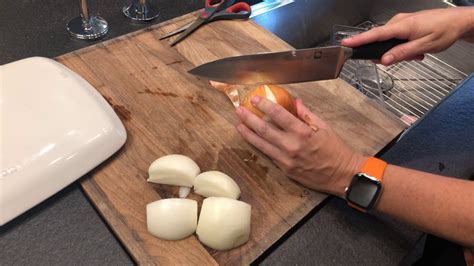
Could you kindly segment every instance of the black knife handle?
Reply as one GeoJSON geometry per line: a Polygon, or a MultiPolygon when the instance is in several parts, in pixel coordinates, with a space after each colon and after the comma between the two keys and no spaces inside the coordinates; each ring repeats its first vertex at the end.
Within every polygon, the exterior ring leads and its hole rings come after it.
{"type": "Polygon", "coordinates": [[[384,41],[376,42],[360,46],[353,49],[352,59],[377,60],[381,59],[382,55],[392,48],[396,46],[407,42],[409,40],[403,40],[393,38],[395,39],[391,39],[384,41]]]}

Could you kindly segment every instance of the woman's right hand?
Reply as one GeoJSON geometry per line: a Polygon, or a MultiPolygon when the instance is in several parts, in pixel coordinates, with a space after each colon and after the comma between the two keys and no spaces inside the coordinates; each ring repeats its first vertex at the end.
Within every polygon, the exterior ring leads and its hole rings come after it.
{"type": "Polygon", "coordinates": [[[381,59],[381,64],[388,65],[405,60],[422,59],[425,53],[435,53],[445,50],[457,40],[461,38],[469,38],[474,36],[474,7],[458,7],[452,8],[427,10],[414,13],[402,13],[395,16],[383,26],[376,27],[368,31],[342,41],[342,45],[349,47],[356,47],[374,42],[387,40],[392,38],[407,39],[408,42],[397,46],[386,52],[381,59]]]}

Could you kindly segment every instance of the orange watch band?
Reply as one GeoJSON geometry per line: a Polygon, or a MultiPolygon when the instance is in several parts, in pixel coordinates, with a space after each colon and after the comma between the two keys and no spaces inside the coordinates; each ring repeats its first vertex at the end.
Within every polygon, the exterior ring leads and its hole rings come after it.
{"type": "MultiPolygon", "coordinates": [[[[362,167],[359,172],[360,173],[367,175],[376,179],[381,183],[382,183],[383,175],[386,168],[388,164],[384,161],[374,157],[368,157],[368,158],[362,167]]],[[[348,205],[362,212],[367,212],[367,210],[352,203],[351,203],[349,199],[348,200],[348,205]]],[[[346,188],[346,194],[349,189],[348,188],[350,187],[346,188]]],[[[347,198],[347,193],[346,196],[347,198]]]]}
{"type": "Polygon", "coordinates": [[[384,161],[374,157],[368,157],[367,161],[365,163],[360,171],[361,172],[368,175],[378,179],[380,181],[382,181],[384,172],[386,167],[387,167],[387,163],[384,161]]]}

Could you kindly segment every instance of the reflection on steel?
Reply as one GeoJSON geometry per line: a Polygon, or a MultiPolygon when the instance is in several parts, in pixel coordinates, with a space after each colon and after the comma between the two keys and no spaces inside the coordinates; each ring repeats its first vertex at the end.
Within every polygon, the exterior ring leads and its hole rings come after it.
{"type": "Polygon", "coordinates": [[[252,10],[252,14],[251,14],[250,18],[260,15],[267,12],[294,2],[294,0],[265,0],[260,3],[251,6],[252,10]]]}
{"type": "Polygon", "coordinates": [[[454,3],[453,4],[453,0],[444,0],[443,2],[448,5],[454,7],[458,6],[454,3]]]}

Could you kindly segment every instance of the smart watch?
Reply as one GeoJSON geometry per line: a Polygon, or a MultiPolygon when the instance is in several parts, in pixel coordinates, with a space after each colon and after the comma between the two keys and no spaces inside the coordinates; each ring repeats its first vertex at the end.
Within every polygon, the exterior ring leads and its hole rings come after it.
{"type": "Polygon", "coordinates": [[[366,212],[374,207],[382,192],[382,179],[387,163],[384,161],[374,157],[369,157],[362,168],[360,172],[354,175],[350,184],[345,191],[348,205],[357,209],[363,212],[366,212]]]}

